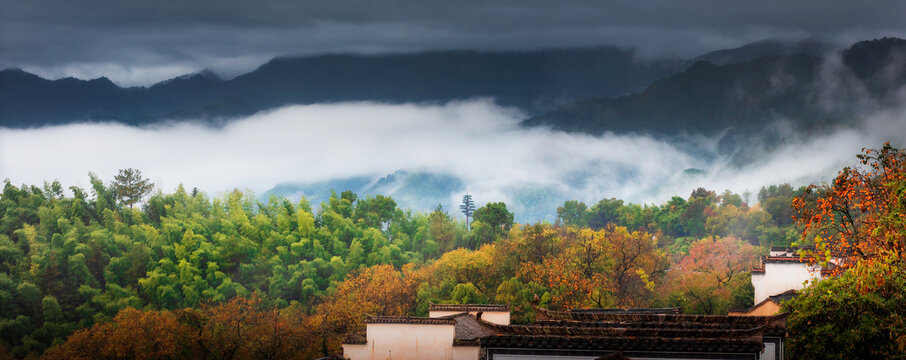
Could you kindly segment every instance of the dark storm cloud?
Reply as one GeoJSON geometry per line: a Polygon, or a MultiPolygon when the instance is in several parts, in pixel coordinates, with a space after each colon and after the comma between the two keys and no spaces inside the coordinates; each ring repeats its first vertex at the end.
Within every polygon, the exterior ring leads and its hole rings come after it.
{"type": "Polygon", "coordinates": [[[424,0],[270,1],[202,0],[198,1],[0,0],[0,67],[17,66],[51,76],[74,75],[84,77],[107,75],[124,84],[141,84],[208,67],[231,74],[248,70],[275,55],[335,52],[391,52],[433,49],[523,49],[607,44],[638,48],[643,56],[687,56],[770,37],[814,37],[842,43],[885,35],[906,36],[906,1],[690,1],[668,0],[638,1],[571,1],[497,0],[428,1],[424,0]]]}

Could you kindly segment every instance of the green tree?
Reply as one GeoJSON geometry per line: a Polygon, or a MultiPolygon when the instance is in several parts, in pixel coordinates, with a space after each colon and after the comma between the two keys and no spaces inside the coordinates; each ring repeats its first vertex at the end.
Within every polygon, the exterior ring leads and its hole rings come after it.
{"type": "Polygon", "coordinates": [[[481,233],[480,243],[488,243],[500,238],[507,233],[514,223],[514,214],[508,211],[505,204],[502,202],[489,203],[475,211],[474,216],[474,220],[479,222],[489,230],[481,233]]]}
{"type": "Polygon", "coordinates": [[[594,229],[601,229],[609,225],[613,225],[618,224],[619,212],[618,210],[623,206],[623,201],[615,198],[611,198],[609,199],[602,199],[589,210],[587,221],[588,225],[594,229]]]}
{"type": "Polygon", "coordinates": [[[780,185],[772,185],[768,187],[762,187],[758,193],[757,197],[761,207],[772,216],[773,220],[778,226],[782,226],[791,224],[793,214],[791,205],[795,192],[789,183],[780,185]]]}
{"type": "Polygon", "coordinates": [[[118,200],[131,208],[153,189],[154,185],[147,178],[143,178],[140,170],[130,168],[125,169],[121,169],[114,179],[112,186],[118,200]]]}
{"type": "Polygon", "coordinates": [[[430,237],[435,243],[441,251],[445,252],[451,250],[456,241],[456,230],[452,218],[444,211],[442,206],[438,204],[434,211],[428,216],[428,233],[430,237]]]}
{"type": "Polygon", "coordinates": [[[568,200],[561,206],[557,208],[557,217],[563,224],[568,226],[583,227],[587,226],[587,205],[583,202],[572,200],[568,200]]]}
{"type": "Polygon", "coordinates": [[[806,288],[795,298],[784,304],[784,311],[791,313],[787,321],[788,340],[784,344],[787,359],[900,359],[906,351],[906,292],[906,281],[901,277],[890,279],[882,284],[876,281],[860,281],[860,277],[849,272],[837,277],[829,278],[806,288]]]}

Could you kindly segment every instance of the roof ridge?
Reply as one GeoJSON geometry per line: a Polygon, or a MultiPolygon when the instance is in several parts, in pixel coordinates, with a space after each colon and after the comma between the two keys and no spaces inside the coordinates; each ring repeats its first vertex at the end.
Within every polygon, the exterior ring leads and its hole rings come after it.
{"type": "Polygon", "coordinates": [[[395,316],[369,316],[365,323],[372,324],[391,324],[395,323],[400,324],[421,324],[444,325],[455,325],[456,322],[454,317],[461,314],[454,314],[446,316],[434,318],[428,317],[395,316]]]}

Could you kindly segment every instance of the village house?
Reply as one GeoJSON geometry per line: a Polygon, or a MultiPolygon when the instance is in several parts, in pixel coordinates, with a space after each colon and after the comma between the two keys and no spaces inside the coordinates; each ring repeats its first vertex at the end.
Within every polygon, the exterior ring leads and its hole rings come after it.
{"type": "Polygon", "coordinates": [[[731,309],[730,315],[767,315],[779,313],[781,302],[795,296],[796,292],[806,286],[809,281],[819,280],[829,275],[841,260],[837,258],[832,259],[825,267],[815,264],[812,258],[804,254],[800,255],[800,250],[815,251],[814,248],[771,247],[769,255],[763,257],[760,266],[751,270],[751,280],[754,290],[754,306],[748,309],[731,309]]]}
{"type": "Polygon", "coordinates": [[[499,305],[431,305],[429,317],[372,317],[368,319],[365,334],[351,334],[343,343],[343,356],[351,360],[374,359],[470,359],[504,360],[527,359],[596,359],[607,356],[635,359],[747,359],[782,360],[786,315],[756,316],[685,315],[678,308],[656,309],[597,309],[557,311],[536,308],[537,320],[529,324],[515,325],[509,323],[509,309],[499,305]]]}

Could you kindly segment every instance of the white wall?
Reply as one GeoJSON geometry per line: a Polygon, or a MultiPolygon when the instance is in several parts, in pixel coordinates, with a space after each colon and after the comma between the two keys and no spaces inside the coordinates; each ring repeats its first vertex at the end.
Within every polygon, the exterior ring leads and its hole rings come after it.
{"type": "Polygon", "coordinates": [[[779,263],[768,262],[764,264],[765,270],[763,274],[752,274],[752,283],[754,288],[755,304],[758,304],[770,296],[782,293],[788,290],[798,290],[804,287],[804,282],[811,279],[821,277],[817,266],[810,266],[806,263],[789,262],[779,263]]]}
{"type": "Polygon", "coordinates": [[[455,331],[455,325],[399,324],[367,324],[366,333],[367,343],[363,345],[343,345],[344,356],[352,360],[383,360],[387,359],[400,360],[416,360],[420,359],[433,360],[453,360],[453,342],[455,331]]]}
{"type": "Polygon", "coordinates": [[[775,357],[776,346],[774,343],[770,343],[766,342],[763,350],[759,357],[759,360],[778,360],[775,357]]]}
{"type": "Polygon", "coordinates": [[[480,355],[480,346],[457,346],[453,348],[453,360],[478,360],[480,355]]]}
{"type": "MultiPolygon", "coordinates": [[[[492,323],[502,325],[510,325],[510,311],[484,311],[482,315],[482,320],[492,323]]],[[[429,311],[429,317],[434,318],[457,314],[462,313],[462,311],[429,311]]],[[[468,314],[476,315],[479,311],[469,311],[468,314]]]]}

